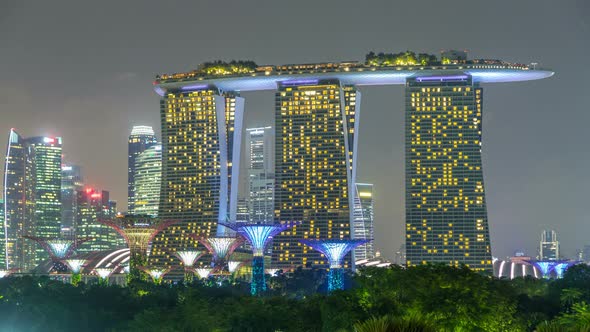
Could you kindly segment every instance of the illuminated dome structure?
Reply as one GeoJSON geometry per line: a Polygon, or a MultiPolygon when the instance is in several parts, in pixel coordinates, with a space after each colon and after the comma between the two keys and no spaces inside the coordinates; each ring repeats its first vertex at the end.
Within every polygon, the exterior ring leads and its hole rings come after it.
{"type": "Polygon", "coordinates": [[[495,259],[493,262],[493,275],[498,278],[505,278],[512,279],[522,277],[526,277],[541,278],[542,274],[540,270],[532,264],[522,261],[501,260],[495,259]]]}

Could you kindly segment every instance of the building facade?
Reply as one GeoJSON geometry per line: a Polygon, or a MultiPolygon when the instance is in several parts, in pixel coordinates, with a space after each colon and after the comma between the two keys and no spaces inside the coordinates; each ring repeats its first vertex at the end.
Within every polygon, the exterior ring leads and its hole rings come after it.
{"type": "Polygon", "coordinates": [[[475,270],[491,273],[492,265],[481,155],[482,127],[482,90],[469,75],[451,75],[447,76],[431,76],[408,78],[406,85],[406,141],[405,145],[406,165],[406,245],[408,266],[430,263],[441,263],[457,266],[464,264],[475,270]]]}
{"type": "Polygon", "coordinates": [[[110,250],[125,247],[124,239],[111,227],[99,222],[99,220],[107,220],[115,218],[117,213],[115,202],[110,200],[109,191],[103,191],[88,187],[77,191],[77,207],[76,230],[75,234],[79,238],[84,238],[89,237],[93,239],[84,243],[77,249],[77,253],[86,253],[96,251],[110,250]]]}
{"type": "Polygon", "coordinates": [[[143,152],[149,148],[157,144],[157,140],[153,128],[149,126],[134,126],[128,140],[128,209],[129,213],[134,213],[134,189],[135,183],[134,176],[136,172],[135,168],[136,158],[143,152]]]}
{"type": "MultiPolygon", "coordinates": [[[[374,239],[374,209],[373,186],[372,184],[360,183],[356,183],[355,187],[354,206],[354,212],[353,237],[356,239],[374,239]]],[[[355,261],[362,260],[371,259],[375,257],[373,241],[371,241],[361,245],[354,249],[355,261]]]]}
{"type": "Polygon", "coordinates": [[[157,235],[153,243],[150,258],[152,265],[163,266],[179,263],[170,251],[170,247],[179,250],[197,247],[197,242],[188,235],[195,234],[206,236],[226,235],[228,231],[224,226],[218,225],[218,221],[235,220],[237,212],[238,186],[244,100],[236,94],[219,91],[215,86],[196,86],[168,92],[161,100],[162,146],[162,174],[159,213],[159,218],[178,222],[157,235]]]}
{"type": "Polygon", "coordinates": [[[271,127],[261,127],[259,128],[250,128],[246,129],[246,151],[248,159],[247,170],[248,168],[248,208],[250,220],[256,222],[274,222],[274,133],[271,127]]]}
{"type": "Polygon", "coordinates": [[[22,238],[23,234],[49,238],[55,238],[60,236],[61,224],[61,172],[62,142],[60,137],[41,137],[23,138],[13,128],[10,133],[4,172],[4,247],[6,268],[16,268],[22,271],[27,271],[35,267],[38,262],[48,258],[48,254],[33,242],[22,238]]]}
{"type": "Polygon", "coordinates": [[[136,157],[134,171],[134,195],[133,214],[142,215],[149,215],[157,218],[160,196],[162,162],[161,145],[157,144],[147,149],[136,157]]]}
{"type": "MultiPolygon", "coordinates": [[[[350,239],[354,189],[355,159],[358,108],[360,93],[352,87],[342,86],[338,80],[304,80],[280,82],[276,93],[275,126],[276,143],[275,150],[275,218],[281,221],[296,221],[302,224],[286,231],[275,237],[273,242],[272,263],[275,268],[292,269],[298,266],[310,266],[327,267],[327,261],[316,251],[300,243],[298,239],[350,239]]],[[[344,266],[351,266],[350,254],[344,261],[344,266]]]]}
{"type": "Polygon", "coordinates": [[[61,211],[62,218],[61,229],[61,235],[66,236],[75,234],[76,218],[78,211],[78,205],[77,192],[83,190],[83,180],[80,166],[65,164],[62,167],[61,199],[62,210],[61,211]]]}
{"type": "Polygon", "coordinates": [[[539,258],[544,261],[551,260],[560,260],[560,247],[559,242],[557,238],[557,233],[553,230],[543,230],[539,246],[539,258]]]}

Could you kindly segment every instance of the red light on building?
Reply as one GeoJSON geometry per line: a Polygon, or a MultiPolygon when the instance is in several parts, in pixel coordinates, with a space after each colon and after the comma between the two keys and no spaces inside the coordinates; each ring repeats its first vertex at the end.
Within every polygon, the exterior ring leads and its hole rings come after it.
{"type": "Polygon", "coordinates": [[[94,190],[91,188],[86,188],[86,193],[89,194],[93,192],[94,190]]]}
{"type": "Polygon", "coordinates": [[[101,196],[101,194],[99,193],[95,193],[91,195],[91,198],[100,198],[101,196]]]}

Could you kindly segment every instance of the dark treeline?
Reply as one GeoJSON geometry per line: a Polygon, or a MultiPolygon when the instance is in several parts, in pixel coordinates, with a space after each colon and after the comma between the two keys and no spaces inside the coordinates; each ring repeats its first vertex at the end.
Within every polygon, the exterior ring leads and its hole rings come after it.
{"type": "Polygon", "coordinates": [[[269,280],[270,291],[263,297],[249,297],[247,283],[238,281],[226,282],[220,285],[212,281],[190,285],[155,285],[148,283],[134,283],[126,287],[81,284],[76,287],[44,277],[8,277],[0,280],[0,331],[262,331],[503,331],[590,331],[590,266],[578,265],[570,268],[561,280],[538,280],[530,278],[510,280],[500,280],[475,273],[466,268],[455,268],[434,265],[405,269],[399,267],[362,269],[355,276],[348,276],[349,290],[325,295],[325,272],[318,270],[301,270],[289,275],[280,275],[269,280]]]}

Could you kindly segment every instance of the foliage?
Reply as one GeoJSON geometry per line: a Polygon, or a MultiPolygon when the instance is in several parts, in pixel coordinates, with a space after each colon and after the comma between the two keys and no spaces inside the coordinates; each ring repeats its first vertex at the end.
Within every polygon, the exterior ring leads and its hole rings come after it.
{"type": "Polygon", "coordinates": [[[211,62],[206,62],[200,65],[197,71],[202,74],[216,76],[243,74],[253,73],[258,65],[253,61],[238,61],[234,60],[227,62],[218,60],[211,62]]]}
{"type": "Polygon", "coordinates": [[[0,321],[3,329],[29,331],[300,331],[503,331],[590,331],[590,309],[589,300],[590,270],[584,266],[570,268],[562,280],[540,280],[529,278],[502,280],[476,273],[465,267],[456,268],[440,265],[427,265],[407,269],[397,266],[386,268],[363,268],[355,275],[345,274],[346,290],[327,294],[326,271],[322,269],[299,269],[291,273],[281,273],[269,279],[267,292],[261,297],[250,297],[250,285],[239,278],[220,284],[211,279],[185,284],[163,283],[159,285],[139,280],[132,281],[127,287],[90,285],[80,282],[77,287],[45,277],[7,277],[0,280],[0,321]]]}
{"type": "Polygon", "coordinates": [[[423,53],[416,54],[415,52],[409,51],[397,53],[385,53],[381,52],[377,54],[371,51],[365,57],[367,65],[376,66],[395,66],[418,65],[429,65],[434,64],[439,62],[436,56],[431,54],[423,53]]]}

